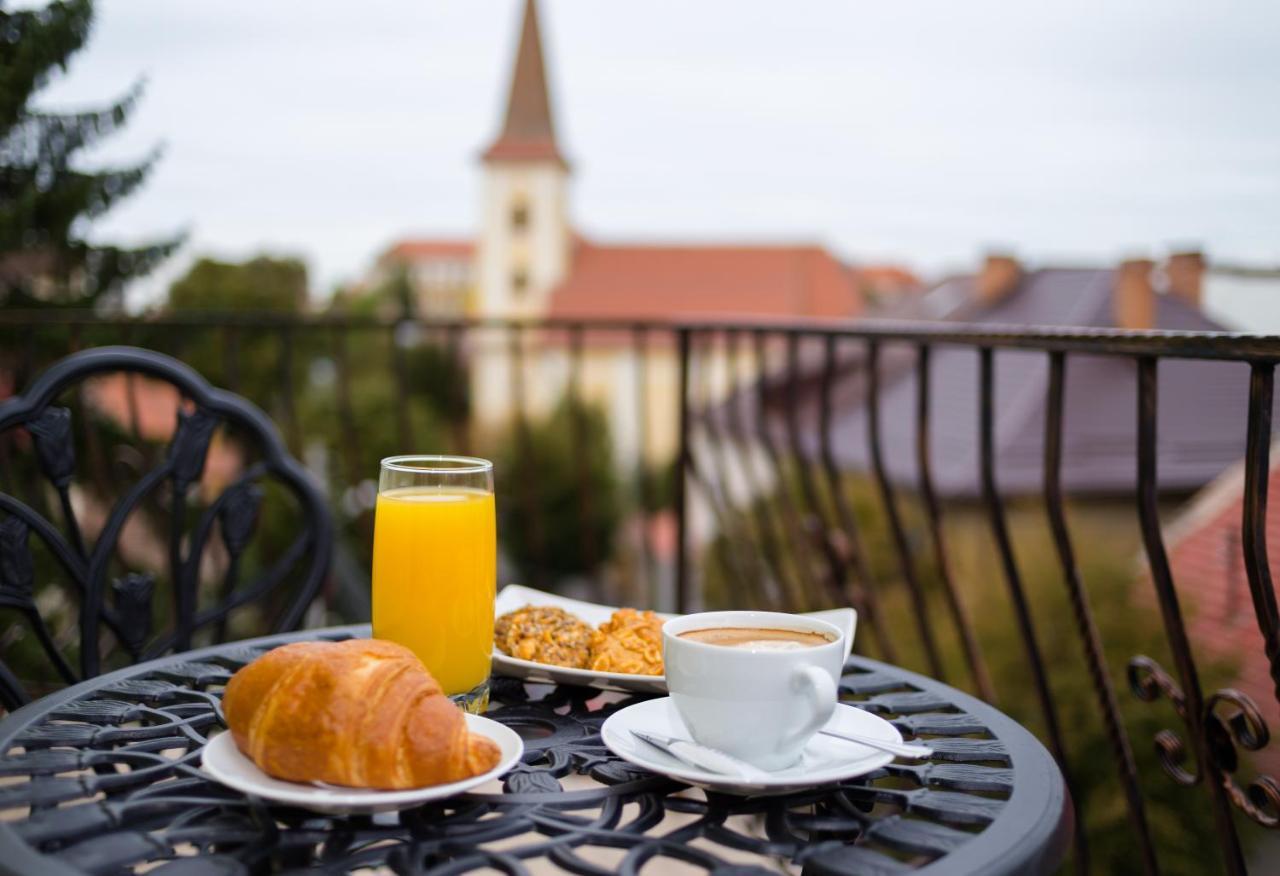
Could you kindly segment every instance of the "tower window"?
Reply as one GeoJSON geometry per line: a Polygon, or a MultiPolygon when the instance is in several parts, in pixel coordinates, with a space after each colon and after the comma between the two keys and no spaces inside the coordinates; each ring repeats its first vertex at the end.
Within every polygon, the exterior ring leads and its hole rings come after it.
{"type": "Polygon", "coordinates": [[[529,279],[527,271],[523,269],[518,269],[513,272],[511,281],[513,290],[517,293],[522,293],[526,291],[529,283],[529,279]]]}
{"type": "Polygon", "coordinates": [[[529,223],[529,210],[527,204],[522,202],[516,204],[513,208],[511,214],[511,222],[513,230],[520,231],[527,230],[529,223]]]}

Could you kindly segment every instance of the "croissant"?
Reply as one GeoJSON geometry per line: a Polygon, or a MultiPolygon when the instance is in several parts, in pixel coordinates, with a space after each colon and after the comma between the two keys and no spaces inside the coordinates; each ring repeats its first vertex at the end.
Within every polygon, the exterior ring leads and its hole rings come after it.
{"type": "Polygon", "coordinates": [[[360,788],[405,789],[458,781],[494,768],[501,754],[493,741],[469,732],[463,715],[411,650],[389,641],[356,639],[340,642],[300,642],[275,648],[233,674],[223,696],[223,713],[238,748],[268,775],[291,782],[320,782],[360,788]]]}

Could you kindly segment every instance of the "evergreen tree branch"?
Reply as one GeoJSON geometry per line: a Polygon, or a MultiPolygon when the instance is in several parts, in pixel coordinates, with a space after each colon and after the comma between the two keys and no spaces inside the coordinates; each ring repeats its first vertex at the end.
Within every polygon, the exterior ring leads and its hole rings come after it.
{"type": "Polygon", "coordinates": [[[56,66],[65,72],[69,58],[85,44],[92,24],[93,12],[90,0],[57,0],[42,9],[11,12],[0,9],[0,135],[4,134],[19,121],[32,95],[44,86],[56,66]]]}
{"type": "Polygon", "coordinates": [[[140,79],[123,97],[107,108],[70,113],[36,112],[24,113],[18,120],[0,139],[0,165],[29,164],[56,171],[67,167],[73,153],[117,131],[127,122],[143,91],[143,83],[140,79]]]}

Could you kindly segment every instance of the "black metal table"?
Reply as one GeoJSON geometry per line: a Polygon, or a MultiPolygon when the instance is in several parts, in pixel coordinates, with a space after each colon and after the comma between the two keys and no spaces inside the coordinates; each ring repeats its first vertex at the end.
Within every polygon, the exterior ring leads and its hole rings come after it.
{"type": "Polygon", "coordinates": [[[527,742],[523,762],[492,787],[397,814],[335,817],[261,803],[203,778],[198,758],[207,734],[220,728],[219,692],[234,670],[274,645],[293,640],[368,635],[367,625],[268,637],[176,655],[98,677],[33,703],[0,721],[0,872],[24,874],[121,874],[140,868],[158,876],[300,872],[460,873],[487,868],[511,874],[562,870],[582,874],[665,872],[675,864],[721,876],[800,870],[807,874],[985,874],[1050,872],[1063,859],[1072,829],[1071,809],[1061,772],[1046,750],[1028,731],[992,707],[939,682],[858,656],[847,663],[840,690],[847,701],[889,718],[906,736],[925,736],[937,752],[929,762],[897,762],[861,779],[787,796],[746,799],[702,792],[640,770],[612,756],[598,737],[603,719],[635,698],[570,686],[531,685],[495,677],[490,716],[517,729],[527,742]]]}

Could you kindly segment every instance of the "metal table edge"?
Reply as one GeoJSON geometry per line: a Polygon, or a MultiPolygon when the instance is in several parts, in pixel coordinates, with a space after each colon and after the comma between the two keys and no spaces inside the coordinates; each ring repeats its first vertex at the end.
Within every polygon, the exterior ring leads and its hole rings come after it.
{"type": "Polygon", "coordinates": [[[984,876],[1034,876],[1054,871],[1066,857],[1075,829],[1074,812],[1065,779],[1057,762],[1039,740],[1028,730],[994,706],[947,684],[894,665],[854,655],[855,662],[892,673],[923,689],[945,689],[950,702],[965,711],[977,715],[992,733],[1008,748],[1015,777],[1013,792],[994,821],[959,848],[915,872],[923,876],[953,876],[957,873],[980,873],[984,876]],[[1032,790],[1047,785],[1055,790],[1045,796],[1032,790]]]}

